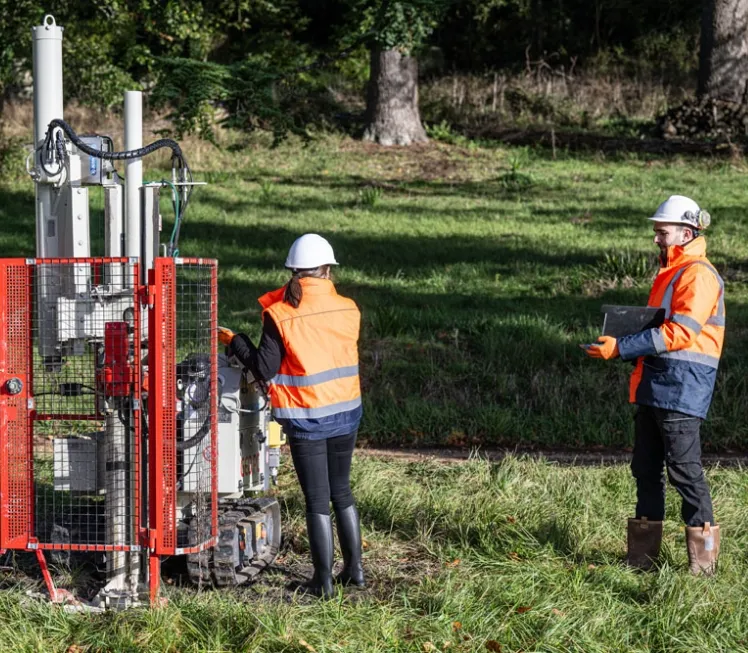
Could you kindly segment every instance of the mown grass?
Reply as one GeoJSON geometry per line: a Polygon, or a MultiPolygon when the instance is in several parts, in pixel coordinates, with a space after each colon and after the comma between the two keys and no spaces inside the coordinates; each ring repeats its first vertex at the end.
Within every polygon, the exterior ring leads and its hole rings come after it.
{"type": "MultiPolygon", "coordinates": [[[[669,495],[664,551],[660,567],[650,574],[624,568],[625,520],[633,508],[633,482],[624,466],[581,468],[511,457],[496,465],[477,459],[464,463],[413,462],[358,458],[354,466],[354,486],[364,526],[365,562],[371,588],[364,593],[349,591],[326,603],[283,593],[283,571],[276,571],[277,583],[237,592],[167,588],[168,605],[158,609],[135,609],[119,614],[94,615],[72,614],[26,596],[21,585],[0,594],[0,649],[11,651],[259,651],[267,652],[408,651],[743,651],[748,650],[748,591],[743,581],[748,570],[748,486],[744,470],[713,469],[708,474],[724,536],[721,563],[717,578],[694,578],[687,573],[684,537],[676,494],[669,495]]],[[[302,498],[289,468],[281,477],[288,541],[296,542],[283,557],[308,557],[302,522],[302,498]]]]}
{"type": "MultiPolygon", "coordinates": [[[[651,159],[629,155],[611,159],[596,155],[571,157],[559,150],[557,160],[535,149],[438,144],[408,149],[385,149],[336,138],[321,139],[306,147],[291,142],[271,151],[262,137],[231,136],[222,150],[196,142],[184,144],[197,177],[211,184],[195,191],[180,244],[181,254],[215,257],[220,261],[220,322],[258,335],[260,310],[254,298],[287,280],[282,265],[289,244],[302,232],[318,231],[330,239],[342,264],[336,272],[340,291],[354,298],[363,309],[362,357],[365,409],[362,437],[376,443],[590,447],[598,445],[625,447],[631,444],[631,412],[626,403],[629,365],[588,361],[576,345],[597,335],[602,321],[600,306],[607,303],[644,304],[655,260],[648,217],[661,200],[673,192],[691,195],[711,211],[715,223],[708,236],[710,255],[727,280],[727,341],[713,409],[703,431],[707,450],[744,449],[748,425],[746,402],[748,265],[745,164],[723,160],[651,159]]],[[[20,172],[6,175],[0,185],[0,255],[29,256],[34,250],[33,190],[30,181],[20,172]]],[[[100,193],[93,190],[92,232],[102,234],[100,193]]],[[[163,199],[164,233],[171,231],[169,202],[163,199]]],[[[157,179],[163,172],[147,168],[146,176],[157,179]]]]}

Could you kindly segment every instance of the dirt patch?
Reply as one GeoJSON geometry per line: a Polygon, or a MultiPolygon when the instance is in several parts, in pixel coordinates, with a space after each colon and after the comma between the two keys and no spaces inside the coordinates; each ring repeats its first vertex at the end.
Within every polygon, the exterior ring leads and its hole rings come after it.
{"type": "Polygon", "coordinates": [[[406,146],[391,146],[387,147],[372,143],[347,140],[340,145],[340,151],[363,154],[369,159],[374,160],[384,176],[388,176],[401,182],[449,180],[459,181],[470,179],[470,175],[462,175],[462,162],[466,156],[479,159],[479,154],[469,153],[466,149],[435,142],[406,146]]]}
{"type": "MultiPolygon", "coordinates": [[[[514,448],[476,448],[472,449],[462,448],[457,449],[443,448],[382,448],[366,446],[355,450],[358,456],[401,460],[405,462],[420,462],[432,460],[448,464],[457,464],[473,458],[480,458],[495,462],[499,462],[508,455],[517,456],[527,456],[568,465],[592,466],[626,464],[631,461],[632,452],[628,450],[593,446],[588,450],[566,449],[534,449],[518,447],[514,448]]],[[[731,467],[748,466],[748,453],[706,453],[701,456],[705,466],[717,465],[731,467]]]]}
{"type": "MultiPolygon", "coordinates": [[[[174,558],[162,570],[162,576],[166,587],[189,593],[204,591],[228,592],[243,601],[266,600],[309,603],[316,601],[316,597],[304,593],[302,584],[312,578],[313,570],[309,553],[301,541],[301,534],[292,530],[284,534],[281,550],[274,564],[259,575],[253,582],[233,588],[196,587],[189,582],[182,560],[174,558]]],[[[438,574],[442,565],[432,557],[411,543],[390,538],[374,543],[364,541],[364,566],[367,583],[365,588],[341,588],[346,600],[359,601],[371,598],[386,600],[395,592],[407,586],[420,583],[422,579],[438,574]]],[[[338,550],[333,574],[340,573],[343,564],[338,550]]]]}

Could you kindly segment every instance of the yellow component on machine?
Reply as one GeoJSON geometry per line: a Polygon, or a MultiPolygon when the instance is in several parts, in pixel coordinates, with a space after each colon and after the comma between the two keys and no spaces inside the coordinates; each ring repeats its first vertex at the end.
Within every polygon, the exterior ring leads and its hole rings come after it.
{"type": "Polygon", "coordinates": [[[267,446],[272,448],[275,447],[279,447],[286,443],[285,435],[282,430],[281,425],[274,421],[268,423],[268,435],[267,446]]]}

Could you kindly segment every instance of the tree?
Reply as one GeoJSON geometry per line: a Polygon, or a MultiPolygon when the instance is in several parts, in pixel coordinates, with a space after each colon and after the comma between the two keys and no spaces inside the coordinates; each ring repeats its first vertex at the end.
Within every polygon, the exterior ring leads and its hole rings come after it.
{"type": "Polygon", "coordinates": [[[700,96],[709,96],[717,99],[738,102],[744,101],[748,92],[748,0],[704,0],[702,18],[698,92],[700,96]]]}
{"type": "Polygon", "coordinates": [[[363,27],[368,30],[374,25],[375,30],[370,43],[370,76],[367,97],[366,124],[364,139],[386,145],[408,145],[414,142],[424,142],[428,140],[420,118],[418,103],[418,63],[414,52],[434,29],[447,4],[447,0],[383,0],[379,7],[368,7],[369,24],[363,27]]]}

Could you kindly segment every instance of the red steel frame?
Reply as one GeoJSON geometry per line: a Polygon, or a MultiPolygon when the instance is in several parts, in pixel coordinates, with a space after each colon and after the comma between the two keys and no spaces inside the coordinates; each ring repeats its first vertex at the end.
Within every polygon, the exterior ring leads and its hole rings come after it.
{"type": "Polygon", "coordinates": [[[216,507],[217,499],[217,394],[212,395],[210,448],[211,456],[211,536],[208,541],[186,548],[177,548],[177,456],[175,435],[178,408],[176,390],[177,292],[178,265],[192,265],[211,266],[211,309],[210,324],[211,388],[217,388],[217,262],[211,259],[189,258],[157,258],[149,274],[149,290],[148,294],[149,316],[149,499],[151,526],[148,535],[150,596],[152,603],[156,601],[160,582],[160,556],[194,553],[212,546],[217,542],[218,522],[216,507]]]}
{"type": "Polygon", "coordinates": [[[4,464],[0,465],[0,549],[26,549],[33,534],[34,512],[33,459],[32,454],[33,432],[31,426],[33,419],[33,405],[30,400],[29,390],[32,379],[32,360],[28,353],[31,349],[32,338],[31,333],[32,295],[29,291],[33,272],[26,259],[0,259],[0,450],[3,454],[4,464]],[[19,379],[23,385],[21,392],[10,396],[5,383],[14,377],[19,379]]]}
{"type": "MultiPolygon", "coordinates": [[[[150,599],[155,603],[160,583],[160,556],[193,553],[214,545],[217,540],[218,525],[217,510],[217,393],[212,394],[210,455],[211,469],[211,538],[191,548],[177,549],[177,462],[175,440],[177,410],[176,387],[177,265],[209,266],[211,276],[210,338],[211,366],[211,388],[217,388],[217,262],[211,259],[189,258],[156,258],[146,286],[140,286],[138,263],[128,258],[32,259],[0,259],[0,450],[5,456],[4,464],[0,465],[0,550],[17,549],[35,552],[52,600],[63,602],[70,594],[55,587],[44,556],[44,550],[101,551],[126,551],[149,550],[150,599]],[[33,454],[34,422],[45,420],[98,420],[101,416],[85,415],[37,414],[30,391],[33,378],[33,300],[34,266],[45,264],[91,264],[94,276],[99,275],[103,264],[131,264],[134,300],[134,334],[142,333],[138,299],[149,308],[148,339],[149,348],[148,465],[149,524],[141,524],[141,422],[140,418],[142,383],[140,372],[133,375],[132,397],[136,400],[134,446],[134,483],[135,505],[132,512],[138,543],[127,545],[41,543],[34,534],[34,477],[33,454]],[[18,378],[24,384],[21,393],[12,396],[4,386],[10,378],[18,378]]],[[[135,345],[133,368],[141,371],[141,348],[135,345]]]]}

